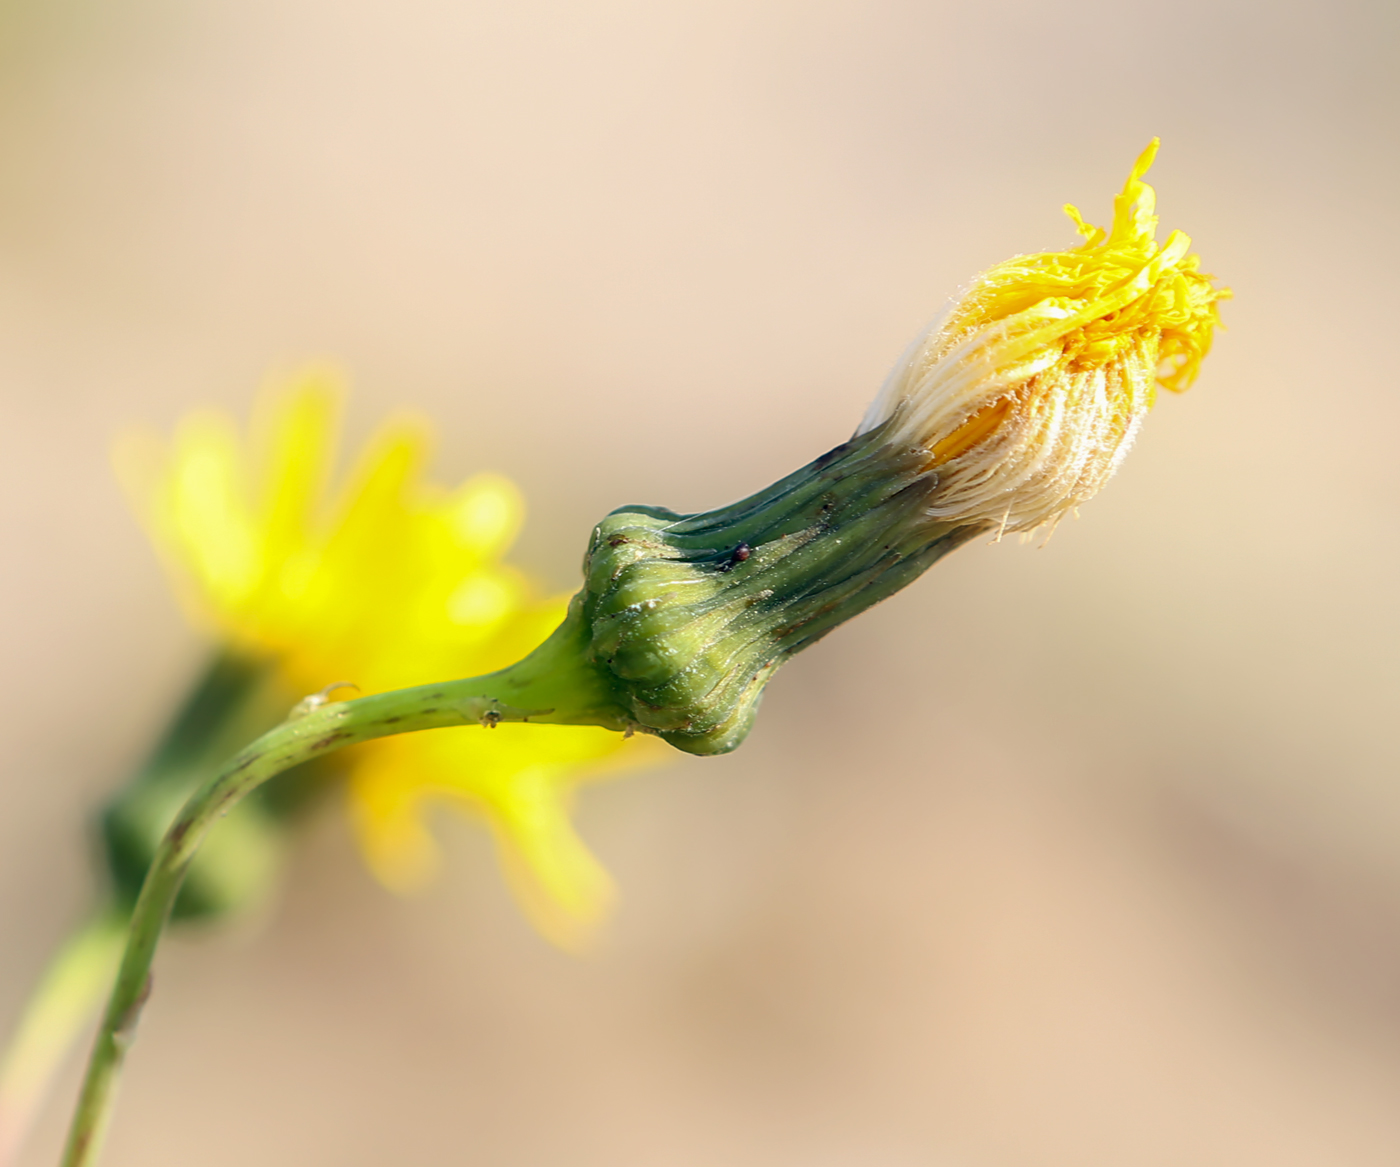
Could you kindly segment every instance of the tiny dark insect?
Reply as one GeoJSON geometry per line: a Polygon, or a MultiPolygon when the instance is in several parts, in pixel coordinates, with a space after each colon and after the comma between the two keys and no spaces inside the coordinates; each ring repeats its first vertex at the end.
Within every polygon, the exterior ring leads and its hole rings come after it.
{"type": "Polygon", "coordinates": [[[750,545],[745,542],[741,542],[721,561],[717,568],[718,572],[728,572],[737,564],[747,561],[753,553],[750,545]]]}

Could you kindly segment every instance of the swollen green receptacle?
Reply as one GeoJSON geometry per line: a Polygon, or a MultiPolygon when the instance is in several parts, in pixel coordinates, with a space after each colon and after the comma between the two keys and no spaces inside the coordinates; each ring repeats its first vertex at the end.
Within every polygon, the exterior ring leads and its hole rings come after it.
{"type": "Polygon", "coordinates": [[[629,723],[693,754],[719,754],[737,748],[751,728],[764,685],[781,663],[840,624],[893,593],[981,529],[935,522],[926,517],[928,495],[936,481],[925,451],[892,452],[878,431],[853,439],[767,489],[727,508],[686,516],[658,507],[626,507],[612,513],[595,528],[584,564],[585,583],[569,614],[586,625],[586,654],[606,676],[629,723]]]}

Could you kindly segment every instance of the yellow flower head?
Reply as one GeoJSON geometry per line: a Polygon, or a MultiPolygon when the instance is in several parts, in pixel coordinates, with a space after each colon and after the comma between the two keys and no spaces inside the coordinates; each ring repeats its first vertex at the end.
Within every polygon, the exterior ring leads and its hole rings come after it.
{"type": "Polygon", "coordinates": [[[1210,346],[1220,300],[1229,295],[1201,273],[1188,236],[1174,230],[1160,247],[1156,242],[1155,192],[1142,180],[1158,151],[1155,139],[1138,159],[1121,194],[1116,195],[1111,229],[1088,226],[1073,206],[1066,208],[1086,242],[1069,250],[1012,258],[977,277],[964,295],[911,346],[894,370],[859,430],[865,433],[889,422],[889,442],[928,451],[939,481],[928,513],[937,519],[1025,531],[1056,519],[1097,492],[1117,468],[1153,400],[1157,383],[1178,392],[1189,386],[1210,346]]]}
{"type": "MultiPolygon", "coordinates": [[[[192,616],[235,652],[269,660],[291,693],[307,693],[336,682],[351,682],[367,693],[495,671],[525,656],[559,624],[567,601],[541,595],[526,576],[501,562],[523,519],[522,499],[511,482],[495,475],[477,475],[453,491],[431,486],[421,478],[429,440],[424,423],[410,419],[391,421],[375,434],[342,491],[327,497],[341,392],[331,375],[313,372],[265,396],[251,442],[244,443],[231,419],[213,412],[186,417],[169,444],[154,436],[131,435],[118,446],[118,469],[192,616]]],[[[652,742],[623,743],[617,734],[591,727],[504,725],[438,730],[364,744],[347,754],[352,815],[366,859],[382,881],[401,890],[420,884],[437,866],[437,850],[422,820],[425,803],[447,801],[483,815],[497,836],[512,885],[539,928],[560,944],[581,940],[610,900],[610,880],[573,832],[567,809],[576,782],[648,756],[652,742]]]]}

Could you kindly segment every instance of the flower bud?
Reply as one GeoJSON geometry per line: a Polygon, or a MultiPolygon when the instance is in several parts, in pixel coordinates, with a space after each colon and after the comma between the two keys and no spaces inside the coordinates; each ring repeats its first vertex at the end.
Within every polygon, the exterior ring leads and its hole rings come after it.
{"type": "Polygon", "coordinates": [[[620,723],[655,733],[685,752],[708,754],[733,750],[749,731],[763,686],[783,660],[913,580],[940,557],[981,532],[1026,531],[1053,522],[1098,491],[1127,451],[1159,383],[1177,391],[1189,385],[1209,347],[1223,291],[1212,287],[1180,231],[1156,246],[1153,190],[1141,181],[1156,151],[1156,141],[1140,157],[1115,205],[1111,230],[1087,227],[1074,208],[1067,208],[1086,240],[1079,248],[1012,259],[989,270],[907,351],[851,440],[759,494],[725,509],[687,516],[656,507],[628,507],[613,513],[595,529],[585,564],[586,583],[571,608],[570,623],[581,622],[590,660],[602,671],[621,709],[620,723]]]}
{"type": "Polygon", "coordinates": [[[585,584],[570,613],[589,628],[588,654],[609,676],[629,722],[692,754],[723,753],[735,748],[749,731],[763,686],[782,661],[854,615],[896,591],[980,529],[929,518],[928,497],[932,476],[925,459],[889,449],[878,431],[850,441],[759,494],[722,510],[687,516],[656,507],[630,507],[612,513],[595,529],[585,563],[585,584]]]}

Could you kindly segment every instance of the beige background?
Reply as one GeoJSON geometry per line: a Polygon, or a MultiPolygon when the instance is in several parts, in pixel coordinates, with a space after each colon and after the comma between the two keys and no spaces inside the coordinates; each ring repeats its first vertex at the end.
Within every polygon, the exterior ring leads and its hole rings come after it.
{"type": "MultiPolygon", "coordinates": [[[[1183,227],[1238,297],[1197,389],[1160,404],[1120,478],[1045,548],[976,545],[788,667],[745,749],[588,791],[581,823],[625,890],[613,929],[589,959],[561,956],[531,934],[509,903],[480,829],[448,821],[449,874],[425,899],[400,903],[369,881],[335,813],[314,825],[269,919],[165,952],[106,1161],[121,1165],[769,1167],[1363,1167],[1400,1163],[1400,638],[1396,351],[1397,11],[1379,0],[858,2],[343,0],[10,0],[0,11],[0,758],[0,1018],[5,1022],[90,891],[81,821],[135,761],[201,655],[110,480],[104,449],[115,428],[215,401],[242,412],[265,372],[330,355],[354,373],[353,433],[400,404],[438,418],[444,480],[487,466],[518,478],[534,507],[519,561],[568,587],[590,523],[625,501],[697,508],[731,501],[844,438],[899,350],[962,280],[1008,254],[1069,242],[1065,200],[1100,222],[1134,155],[1157,133],[1163,225],[1183,227]]],[[[66,1105],[54,1105],[25,1164],[52,1163],[66,1105]]]]}

